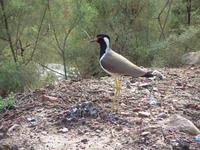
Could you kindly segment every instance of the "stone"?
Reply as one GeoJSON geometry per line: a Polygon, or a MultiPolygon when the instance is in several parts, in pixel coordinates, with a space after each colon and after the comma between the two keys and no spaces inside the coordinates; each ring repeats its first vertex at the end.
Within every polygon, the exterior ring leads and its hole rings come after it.
{"type": "Polygon", "coordinates": [[[187,140],[181,139],[175,139],[177,140],[173,139],[171,140],[170,141],[170,145],[172,146],[173,150],[190,150],[190,144],[187,140]]]}
{"type": "Polygon", "coordinates": [[[162,73],[157,70],[155,70],[151,73],[154,75],[154,79],[158,80],[162,80],[167,78],[162,74],[162,73]]]}
{"type": "Polygon", "coordinates": [[[162,125],[163,129],[170,130],[176,130],[174,131],[178,130],[189,134],[194,135],[200,134],[200,130],[189,120],[177,114],[172,115],[170,118],[166,119],[168,120],[161,121],[161,127],[162,125]]]}
{"type": "Polygon", "coordinates": [[[159,118],[163,118],[163,119],[168,117],[168,115],[164,112],[162,112],[158,114],[157,117],[159,118]]]}
{"type": "Polygon", "coordinates": [[[194,64],[199,64],[200,62],[200,51],[196,51],[198,52],[193,52],[185,53],[182,57],[181,59],[183,64],[193,65],[194,64]]]}
{"type": "Polygon", "coordinates": [[[85,144],[88,142],[88,139],[82,139],[81,142],[85,144]]]}
{"type": "Polygon", "coordinates": [[[138,112],[138,116],[143,117],[149,117],[150,115],[150,113],[149,112],[145,112],[141,111],[142,112],[138,112]]]}
{"type": "Polygon", "coordinates": [[[46,95],[42,95],[42,100],[44,101],[48,101],[52,102],[57,100],[59,98],[55,97],[46,95]]]}
{"type": "Polygon", "coordinates": [[[69,129],[64,127],[65,128],[59,129],[59,132],[65,133],[69,131],[69,129]]]}
{"type": "Polygon", "coordinates": [[[140,134],[143,136],[145,136],[151,134],[149,133],[151,132],[145,131],[140,134]]]}

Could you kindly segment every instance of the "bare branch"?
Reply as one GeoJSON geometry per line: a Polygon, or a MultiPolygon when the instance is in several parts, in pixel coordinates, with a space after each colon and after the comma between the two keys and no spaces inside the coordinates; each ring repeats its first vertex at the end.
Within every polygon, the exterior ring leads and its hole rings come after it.
{"type": "Polygon", "coordinates": [[[7,19],[6,12],[4,4],[4,0],[0,0],[0,3],[2,10],[3,17],[5,25],[6,32],[8,40],[12,54],[14,61],[17,62],[17,60],[13,45],[13,43],[9,29],[8,20],[7,19]]]}
{"type": "MultiPolygon", "coordinates": [[[[170,10],[171,8],[172,0],[171,0],[169,4],[169,9],[168,7],[167,15],[165,19],[164,23],[162,27],[163,33],[166,26],[169,15],[170,10]]],[[[160,38],[161,40],[161,36],[160,34],[160,38]]]]}
{"type": "Polygon", "coordinates": [[[56,30],[54,26],[53,20],[52,19],[50,5],[49,0],[48,1],[48,6],[49,14],[50,22],[52,26],[54,37],[56,41],[57,45],[57,47],[58,47],[60,51],[64,51],[63,50],[60,45],[56,32],[56,30]]]}
{"type": "Polygon", "coordinates": [[[64,41],[63,44],[63,50],[66,46],[66,45],[68,37],[73,29],[75,28],[75,26],[71,26],[71,27],[65,35],[64,41]]]}
{"type": "Polygon", "coordinates": [[[63,76],[65,75],[52,69],[42,64],[37,62],[38,64],[47,69],[53,72],[61,75],[63,76]]]}
{"type": "Polygon", "coordinates": [[[48,4],[45,9],[40,23],[37,35],[36,40],[34,45],[33,50],[29,59],[26,64],[27,65],[32,59],[34,55],[38,42],[40,34],[42,27],[43,22],[46,15],[47,10],[48,8],[48,4]]]}
{"type": "Polygon", "coordinates": [[[86,34],[89,39],[91,39],[91,37],[86,30],[84,30],[82,31],[86,34]]]}
{"type": "Polygon", "coordinates": [[[164,11],[169,3],[169,0],[167,0],[167,1],[164,6],[161,10],[160,13],[159,13],[157,18],[158,20],[159,25],[161,30],[161,34],[159,38],[159,41],[163,35],[164,40],[165,38],[165,36],[163,27],[161,21],[161,16],[164,11]]]}
{"type": "Polygon", "coordinates": [[[9,40],[3,37],[0,37],[1,40],[9,42],[9,40]]]}

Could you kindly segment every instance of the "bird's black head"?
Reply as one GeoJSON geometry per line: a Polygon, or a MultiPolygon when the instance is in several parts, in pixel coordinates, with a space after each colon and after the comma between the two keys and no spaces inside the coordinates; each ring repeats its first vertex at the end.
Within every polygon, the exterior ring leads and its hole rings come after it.
{"type": "Polygon", "coordinates": [[[104,34],[97,34],[95,38],[92,40],[89,41],[92,42],[97,42],[101,44],[101,43],[105,42],[105,39],[108,39],[108,42],[110,42],[110,37],[108,35],[104,34]]]}
{"type": "Polygon", "coordinates": [[[110,37],[108,35],[104,34],[97,34],[96,36],[96,40],[99,44],[100,43],[104,41],[104,38],[107,38],[109,41],[110,43],[110,37]]]}
{"type": "Polygon", "coordinates": [[[109,48],[110,38],[108,35],[104,34],[97,34],[95,38],[96,39],[91,40],[91,42],[98,42],[100,45],[100,59],[106,51],[107,48],[109,48]]]}

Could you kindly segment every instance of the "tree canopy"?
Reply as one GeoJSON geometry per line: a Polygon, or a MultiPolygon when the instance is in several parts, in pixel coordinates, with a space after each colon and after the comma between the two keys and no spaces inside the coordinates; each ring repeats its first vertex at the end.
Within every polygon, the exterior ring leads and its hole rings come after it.
{"type": "Polygon", "coordinates": [[[3,84],[8,78],[9,73],[17,82],[15,88],[20,84],[31,85],[38,73],[34,63],[45,65],[49,63],[59,63],[64,65],[65,78],[67,79],[67,72],[69,67],[76,67],[81,77],[101,76],[102,72],[98,63],[98,45],[88,43],[89,38],[93,38],[98,33],[107,33],[111,38],[111,42],[112,48],[138,65],[148,66],[171,67],[176,67],[181,65],[180,58],[183,53],[190,51],[196,51],[200,50],[200,46],[199,42],[200,36],[200,0],[105,0],[62,0],[58,1],[48,0],[16,0],[0,0],[0,84],[0,89],[5,84],[3,84]]]}

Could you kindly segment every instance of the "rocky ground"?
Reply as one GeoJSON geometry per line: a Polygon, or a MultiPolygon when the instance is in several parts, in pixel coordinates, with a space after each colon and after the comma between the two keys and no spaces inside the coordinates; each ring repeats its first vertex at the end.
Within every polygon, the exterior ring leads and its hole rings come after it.
{"type": "Polygon", "coordinates": [[[87,79],[76,81],[62,81],[54,85],[50,85],[44,88],[19,94],[15,96],[16,105],[13,109],[0,113],[0,150],[77,150],[81,149],[94,150],[115,150],[123,149],[138,150],[200,150],[200,66],[197,66],[172,69],[158,69],[166,78],[162,80],[156,79],[147,79],[143,81],[127,77],[123,77],[122,82],[122,90],[120,98],[120,107],[118,115],[110,112],[112,100],[114,93],[113,86],[114,82],[111,77],[103,77],[99,79],[87,79]]]}

